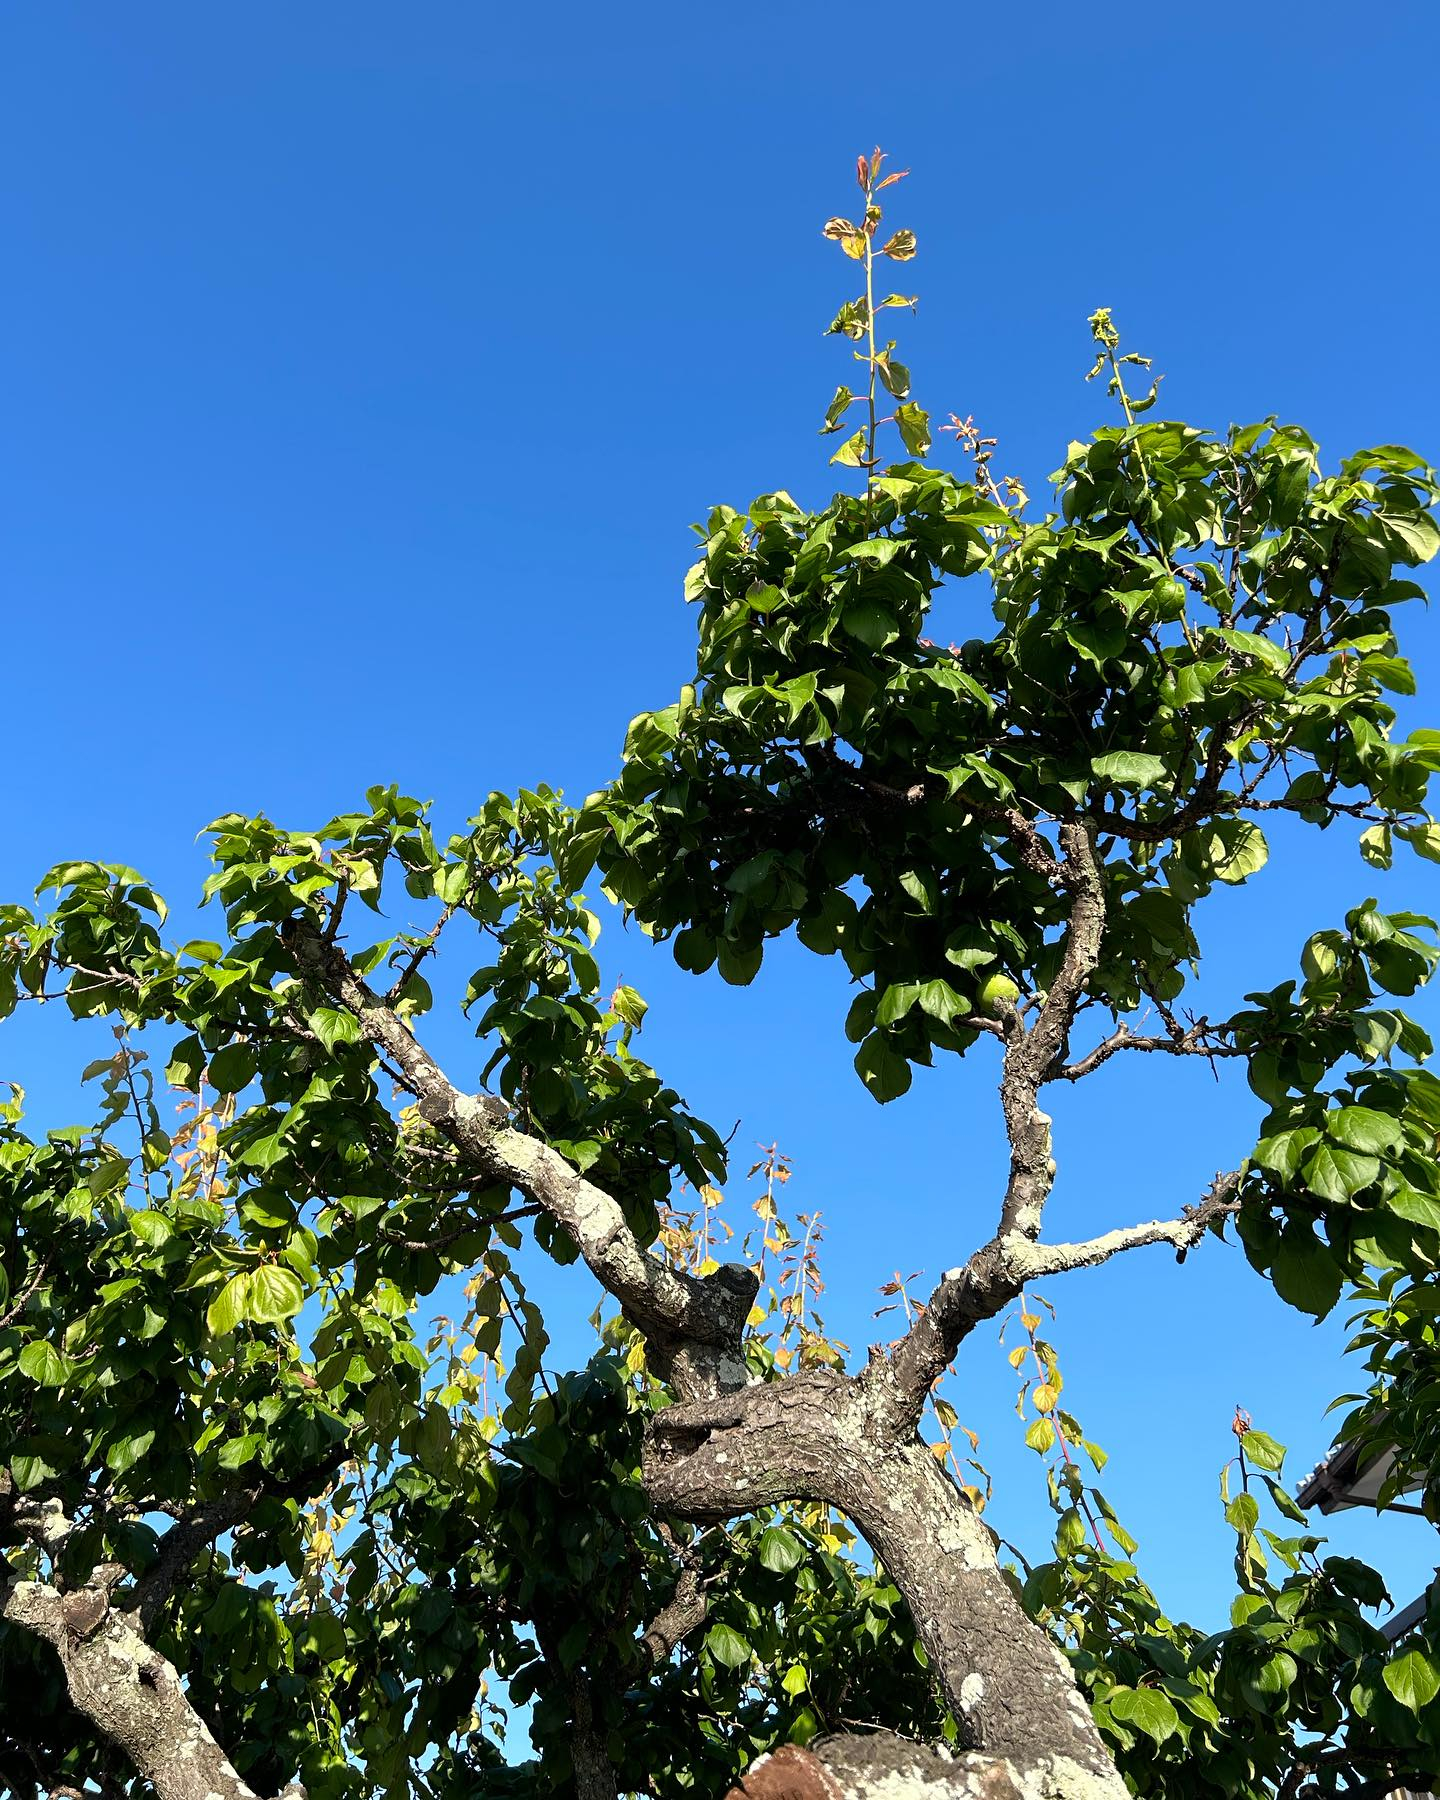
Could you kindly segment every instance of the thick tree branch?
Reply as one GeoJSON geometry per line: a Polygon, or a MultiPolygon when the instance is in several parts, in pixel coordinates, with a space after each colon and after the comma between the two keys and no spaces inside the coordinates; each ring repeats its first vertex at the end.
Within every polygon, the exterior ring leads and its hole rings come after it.
{"type": "Polygon", "coordinates": [[[747,1376],[739,1352],[740,1335],[756,1290],[756,1277],[742,1264],[727,1264],[704,1280],[667,1268],[640,1244],[613,1195],[586,1180],[558,1151],[507,1124],[507,1108],[499,1098],[465,1094],[454,1086],[394,1010],[382,1002],[355,971],[341,949],[304,921],[291,921],[285,935],[304,974],[354,1014],[364,1035],[396,1064],[417,1096],[421,1116],[453,1143],[465,1161],[486,1183],[510,1185],[565,1227],[594,1276],[621,1305],[630,1321],[646,1335],[659,1369],[672,1375],[683,1394],[692,1397],[743,1384],[747,1376]]]}
{"type": "MultiPolygon", "coordinates": [[[[48,1643],[58,1656],[71,1704],[123,1753],[160,1800],[258,1800],[252,1789],[240,1778],[189,1701],[176,1668],[147,1643],[126,1614],[111,1608],[111,1595],[126,1572],[118,1563],[94,1568],[85,1586],[64,1592],[47,1583],[25,1578],[0,1556],[0,1618],[48,1643]]],[[[55,1501],[34,1508],[16,1508],[15,1517],[38,1548],[53,1557],[70,1533],[70,1524],[55,1501]]],[[[285,1790],[285,1800],[305,1800],[298,1782],[285,1790]]]]}
{"type": "Polygon", "coordinates": [[[1073,1243],[1039,1244],[1032,1245],[1033,1265],[1028,1279],[1043,1279],[1077,1269],[1097,1265],[1131,1249],[1163,1243],[1173,1246],[1181,1258],[1196,1247],[1210,1228],[1238,1211],[1241,1203],[1237,1195],[1240,1179],[1238,1171],[1217,1176],[1199,1205],[1185,1208],[1179,1218],[1163,1221],[1150,1221],[1110,1231],[1091,1239],[1073,1243]]]}
{"type": "MultiPolygon", "coordinates": [[[[145,1642],[124,1615],[110,1610],[106,1592],[98,1586],[63,1594],[48,1584],[17,1578],[12,1571],[0,1579],[0,1618],[46,1641],[57,1654],[72,1704],[126,1755],[161,1800],[258,1800],[252,1789],[240,1778],[189,1701],[175,1667],[145,1642]]],[[[285,1793],[303,1800],[303,1790],[294,1784],[285,1793]]]]}
{"type": "Polygon", "coordinates": [[[644,1455],[645,1485],[657,1504],[699,1522],[715,1522],[789,1499],[834,1504],[857,1525],[907,1599],[921,1640],[960,1724],[963,1744],[1013,1761],[1021,1777],[1020,1794],[1077,1800],[1122,1800],[1125,1793],[1061,1652],[1025,1616],[995,1561],[995,1540],[978,1513],[913,1431],[898,1420],[889,1382],[816,1369],[699,1404],[673,1407],[655,1415],[644,1455]]]}

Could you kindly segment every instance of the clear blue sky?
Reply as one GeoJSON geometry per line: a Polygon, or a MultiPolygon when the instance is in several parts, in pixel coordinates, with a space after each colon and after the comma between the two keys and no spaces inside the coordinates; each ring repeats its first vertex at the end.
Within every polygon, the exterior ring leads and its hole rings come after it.
{"type": "MultiPolygon", "coordinates": [[[[692,621],[678,594],[693,517],[780,485],[818,501],[830,484],[815,426],[847,356],[821,333],[849,277],[818,225],[853,202],[853,155],[879,141],[913,171],[893,215],[919,232],[919,319],[902,325],[919,397],[939,414],[975,412],[1034,491],[1105,404],[1084,382],[1087,313],[1103,302],[1167,373],[1162,411],[1216,426],[1274,411],[1306,423],[1329,453],[1396,439],[1440,455],[1434,327],[1437,14],[1429,4],[965,9],[814,4],[517,8],[327,0],[237,5],[51,3],[7,9],[0,33],[1,575],[9,675],[0,727],[9,796],[0,892],[16,899],[61,855],[125,859],[182,902],[204,876],[194,832],[221,810],[254,808],[303,826],[350,805],[368,782],[397,780],[458,822],[488,790],[546,779],[580,795],[611,772],[627,718],[672,698],[689,670],[692,621]]],[[[936,1073],[894,1108],[874,1108],[849,1073],[839,969],[780,953],[748,993],[682,976],[637,937],[612,938],[607,963],[651,996],[650,1052],[704,1113],[795,1156],[795,1203],[825,1209],[832,1325],[862,1347],[884,1275],[953,1265],[990,1228],[1000,1167],[991,1064],[936,1073]]],[[[1233,1252],[1209,1245],[1182,1270],[1157,1252],[1054,1287],[1071,1402],[1114,1458],[1106,1482],[1164,1599],[1212,1623],[1229,1577],[1213,1487],[1236,1401],[1292,1446],[1296,1474],[1329,1440],[1322,1408],[1345,1385],[1340,1329],[1287,1314],[1233,1252]]],[[[1248,1146],[1255,1110],[1242,1088],[1152,1066],[1109,1070],[1058,1108],[1059,1232],[1173,1212],[1248,1146]]],[[[1211,909],[1213,1004],[1287,975],[1300,941],[1376,886],[1344,847],[1295,839],[1297,861],[1211,909]]],[[[1032,1551],[1043,1519],[1038,1470],[1019,1446],[1004,1355],[985,1337],[969,1346],[952,1393],[1000,1481],[996,1521],[1032,1551]]],[[[0,1073],[30,1082],[43,1116],[64,1109],[76,1049],[44,1019],[5,1026],[0,1073]]],[[[1378,1558],[1405,1600],[1433,1566],[1435,1537],[1419,1520],[1351,1517],[1335,1538],[1378,1558]]],[[[1440,903],[1434,867],[1418,863],[1383,890],[1396,903],[1440,903]]],[[[1421,668],[1440,676],[1438,628],[1417,608],[1409,619],[1421,668]]],[[[570,1272],[541,1283],[553,1311],[580,1291],[570,1272]]],[[[438,1038],[463,1076],[471,1053],[449,1022],[438,1038]]]]}

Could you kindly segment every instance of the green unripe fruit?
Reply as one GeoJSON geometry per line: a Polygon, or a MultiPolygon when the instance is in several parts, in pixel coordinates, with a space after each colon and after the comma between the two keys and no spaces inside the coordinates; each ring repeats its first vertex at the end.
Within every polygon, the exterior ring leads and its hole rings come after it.
{"type": "Polygon", "coordinates": [[[1156,610],[1162,617],[1171,618],[1178,617],[1184,609],[1186,601],[1186,589],[1183,583],[1174,577],[1165,576],[1158,579],[1151,588],[1151,598],[1156,610]]]}
{"type": "Polygon", "coordinates": [[[1019,996],[1019,988],[1011,978],[1001,973],[996,973],[988,977],[981,987],[978,996],[979,1005],[982,1010],[994,1013],[1004,1006],[1013,1005],[1019,996]]]}

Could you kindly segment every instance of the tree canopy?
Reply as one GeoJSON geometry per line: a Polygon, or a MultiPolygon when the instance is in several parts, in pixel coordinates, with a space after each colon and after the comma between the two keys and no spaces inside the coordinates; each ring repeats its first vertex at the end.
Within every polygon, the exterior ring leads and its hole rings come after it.
{"type": "Polygon", "coordinates": [[[1224,1489],[1239,1584],[1229,1627],[1209,1634],[1165,1615],[1095,1478],[1105,1458],[1068,1407],[1032,1285],[1153,1245],[1186,1256],[1229,1232],[1282,1303],[1317,1316],[1351,1303],[1372,1379],[1346,1429],[1400,1445],[1392,1492],[1418,1472],[1433,1517],[1440,1106],[1427,1035],[1403,1008],[1437,964],[1435,921],[1367,901],[1306,921],[1275,984],[1220,1020],[1189,1011],[1207,894],[1264,877],[1269,815],[1355,836],[1363,868],[1410,856],[1423,889],[1440,845],[1426,802],[1440,731],[1397,733],[1393,697],[1415,691],[1398,626],[1439,543],[1434,472],[1410,450],[1381,445],[1326,466],[1304,430],[1272,419],[1218,433],[1163,419],[1106,309],[1089,326],[1118,419],[1067,447],[1048,512],[993,470],[994,441],[952,419],[963,474],[935,466],[931,426],[883,324],[915,303],[878,280],[915,257],[914,234],[882,227],[883,156],[859,159],[860,214],[824,226],[865,283],[829,327],[856,355],[859,389],[839,386],[822,422],[857,486],[811,512],[782,491],[709,513],[684,591],[697,616],[697,660],[676,701],[631,722],[615,780],[575,808],[548,787],[493,795],[453,834],[392,786],[315,829],[229,814],[210,826],[212,939],[172,942],[164,903],[135,869],[77,859],[43,876],[35,905],[0,905],[0,1016],[27,1002],[114,1027],[114,1049],[79,1072],[93,1103],[68,1127],[32,1128],[18,1087],[0,1110],[0,1785],[24,1800],[61,1789],[206,1800],[267,1796],[723,1794],[761,1752],[875,1724],[1006,1764],[1026,1797],[1365,1795],[1440,1774],[1440,1613],[1392,1645],[1375,1624],[1381,1578],[1323,1547],[1281,1480],[1283,1449],[1242,1417],[1224,1489]],[[785,1159],[761,1159],[753,1241],[716,1253],[728,1145],[641,1055],[642,996],[603,979],[589,884],[696,974],[749,985],[778,937],[835,960],[858,1084],[893,1103],[937,1054],[993,1060],[1009,1168],[1003,1191],[957,1218],[956,1262],[857,1368],[813,1316],[818,1246],[784,1221],[785,1159]],[[1236,1062],[1268,1111],[1257,1143],[1224,1144],[1210,1189],[1076,1243],[1044,1235],[1057,1155],[1043,1093],[1122,1057],[1236,1062]],[[1044,1462],[1057,1516],[1053,1549],[1033,1565],[998,1545],[941,1384],[973,1329],[1018,1307],[1029,1443],[1044,1462]],[[526,1279],[536,1257],[586,1265],[605,1293],[589,1364],[558,1371],[526,1279]],[[462,961],[479,1073],[443,1070],[426,1044],[440,956],[462,961]],[[942,597],[972,633],[956,645],[926,635],[942,597]],[[439,1316],[437,1288],[463,1281],[465,1317],[439,1316]]]}

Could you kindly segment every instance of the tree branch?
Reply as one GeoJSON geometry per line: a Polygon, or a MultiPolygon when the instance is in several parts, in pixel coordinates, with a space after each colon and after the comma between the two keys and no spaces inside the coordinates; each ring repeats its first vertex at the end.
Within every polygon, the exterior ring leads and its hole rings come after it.
{"type": "Polygon", "coordinates": [[[1241,1048],[1218,1039],[1213,1035],[1225,1029],[1201,1018],[1187,1029],[1163,1036],[1133,1034],[1123,1022],[1104,1040],[1074,1062],[1052,1067],[1046,1075],[1046,1080],[1078,1081],[1101,1066],[1120,1050],[1163,1053],[1176,1056],[1237,1057],[1246,1054],[1241,1048]]]}
{"type": "MultiPolygon", "coordinates": [[[[97,1588],[63,1595],[47,1583],[18,1579],[12,1572],[0,1580],[0,1618],[46,1641],[57,1653],[72,1704],[126,1755],[161,1800],[258,1800],[251,1788],[236,1774],[202,1719],[189,1702],[176,1669],[141,1637],[97,1588]],[[83,1614],[74,1602],[93,1598],[93,1603],[83,1614]]],[[[303,1800],[303,1790],[295,1783],[285,1793],[303,1800]]]]}
{"type": "Polygon", "coordinates": [[[1237,1171],[1217,1176],[1199,1205],[1185,1208],[1179,1218],[1163,1221],[1150,1221],[1110,1231],[1091,1239],[1073,1243],[1041,1244],[1032,1245],[1033,1261],[1028,1279],[1043,1279],[1076,1269],[1098,1265],[1127,1250],[1165,1242],[1175,1248],[1181,1260],[1196,1246],[1211,1227],[1237,1212],[1241,1203],[1237,1195],[1241,1175],[1237,1171]]]}
{"type": "Polygon", "coordinates": [[[506,1184],[549,1213],[569,1234],[593,1274],[648,1339],[660,1370],[673,1376],[684,1395],[694,1397],[745,1384],[746,1373],[739,1349],[741,1332],[758,1284],[755,1275],[742,1264],[727,1264],[703,1280],[666,1267],[640,1244],[613,1195],[586,1180],[558,1151],[508,1124],[506,1104],[494,1096],[462,1094],[449,1080],[396,1012],[382,1001],[356,973],[342,950],[307,922],[291,920],[282,931],[304,975],[354,1014],[365,1037],[396,1064],[417,1095],[421,1116],[454,1144],[464,1160],[488,1184],[506,1184]]]}
{"type": "Polygon", "coordinates": [[[975,1326],[996,1315],[1017,1298],[1028,1282],[1102,1263],[1127,1250],[1160,1243],[1173,1245],[1181,1259],[1200,1242],[1207,1230],[1239,1209],[1239,1171],[1217,1176],[1199,1205],[1184,1209],[1178,1219],[1144,1222],[1077,1243],[1045,1244],[1016,1231],[998,1234],[961,1266],[946,1272],[923,1308],[918,1310],[905,1335],[892,1346],[887,1356],[875,1351],[864,1381],[891,1381],[901,1418],[917,1421],[932,1386],[953,1360],[962,1341],[975,1326]]]}
{"type": "Polygon", "coordinates": [[[155,1564],[135,1583],[134,1606],[143,1633],[149,1632],[159,1612],[202,1549],[243,1520],[253,1509],[265,1491],[258,1486],[234,1491],[195,1509],[183,1518],[161,1539],[155,1564]]]}
{"type": "MultiPolygon", "coordinates": [[[[187,1698],[177,1669],[147,1643],[125,1614],[111,1608],[111,1593],[126,1572],[120,1564],[103,1564],[93,1570],[86,1586],[64,1592],[47,1583],[24,1579],[0,1556],[0,1618],[48,1643],[58,1656],[72,1705],[129,1758],[135,1769],[162,1800],[258,1800],[238,1775],[187,1698]]],[[[17,1515],[26,1534],[51,1555],[69,1534],[69,1522],[56,1502],[17,1515]]],[[[297,1782],[285,1790],[284,1800],[305,1800],[297,1782]]]]}
{"type": "Polygon", "coordinates": [[[657,1615],[643,1635],[641,1645],[656,1666],[665,1662],[680,1642],[705,1621],[708,1611],[708,1600],[697,1569],[687,1563],[681,1565],[673,1597],[657,1615]]]}
{"type": "Polygon", "coordinates": [[[1070,1029],[1098,960],[1105,927],[1106,907],[1103,872],[1091,826],[1072,820],[1059,828],[1062,849],[1061,882],[1073,895],[1059,968],[1032,1027],[1023,1028],[1018,1012],[1010,1010],[1000,1096],[1011,1150],[1009,1177],[1002,1207],[999,1237],[1017,1233],[1032,1240],[1039,1235],[1043,1208],[1054,1180],[1049,1117],[1036,1105],[1039,1088],[1049,1077],[1052,1066],[1066,1054],[1070,1029]]]}

